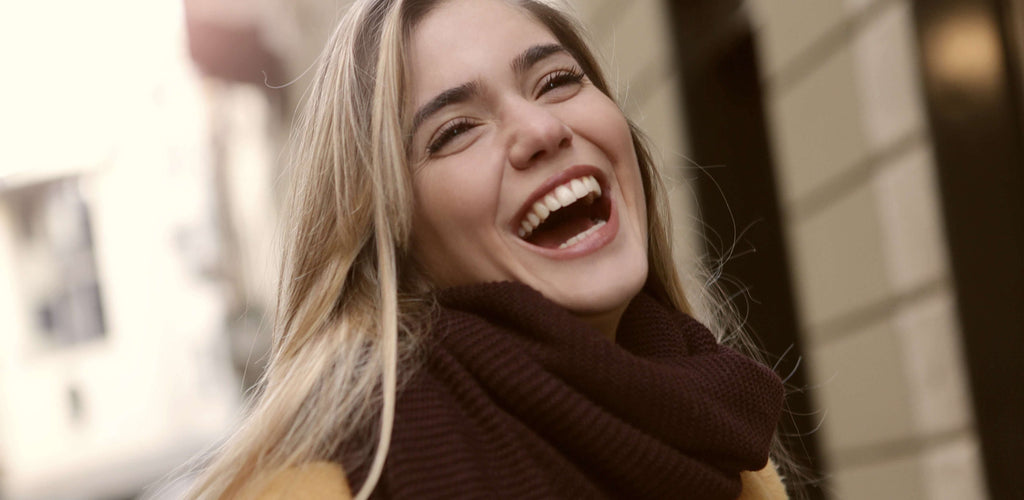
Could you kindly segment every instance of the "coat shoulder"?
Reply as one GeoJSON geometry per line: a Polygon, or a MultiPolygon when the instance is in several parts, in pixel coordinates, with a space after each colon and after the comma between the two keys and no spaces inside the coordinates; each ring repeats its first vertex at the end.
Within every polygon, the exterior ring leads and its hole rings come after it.
{"type": "MultiPolygon", "coordinates": [[[[326,462],[313,462],[304,465],[288,468],[273,474],[267,481],[263,482],[245,497],[255,500],[314,499],[351,499],[352,495],[342,468],[337,464],[326,462]]],[[[765,468],[758,471],[745,471],[741,473],[742,491],[738,500],[788,500],[788,495],[773,462],[769,461],[765,468]]]]}
{"type": "Polygon", "coordinates": [[[302,465],[288,468],[273,474],[264,482],[260,482],[249,495],[244,496],[255,500],[276,500],[295,499],[299,500],[316,499],[350,499],[352,495],[343,470],[339,465],[329,462],[312,462],[302,465]]]}
{"type": "Polygon", "coordinates": [[[770,459],[766,466],[762,469],[758,471],[744,471],[741,473],[742,487],[742,491],[740,497],[736,500],[786,500],[789,498],[782,480],[777,471],[775,464],[770,459]]]}

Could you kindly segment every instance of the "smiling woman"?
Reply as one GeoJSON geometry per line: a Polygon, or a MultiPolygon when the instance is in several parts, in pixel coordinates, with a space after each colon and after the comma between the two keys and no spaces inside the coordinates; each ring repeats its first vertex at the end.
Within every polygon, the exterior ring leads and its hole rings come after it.
{"type": "Polygon", "coordinates": [[[782,398],[782,384],[769,369],[725,346],[692,316],[671,256],[666,194],[639,134],[614,101],[594,59],[565,10],[546,2],[486,0],[368,0],[355,2],[326,49],[302,121],[295,133],[295,192],[273,355],[259,397],[245,425],[225,444],[194,491],[195,497],[346,495],[351,483],[361,498],[539,497],[784,498],[786,494],[768,457],[782,398]]]}
{"type": "Polygon", "coordinates": [[[616,104],[588,78],[570,49],[564,47],[548,29],[527,12],[498,2],[449,1],[419,21],[409,42],[409,100],[416,110],[410,154],[415,200],[413,240],[417,258],[433,283],[445,286],[512,280],[532,287],[547,298],[580,315],[611,337],[629,300],[641,289],[647,277],[646,210],[638,163],[628,123],[616,104]],[[475,43],[455,51],[465,39],[475,43]]]}

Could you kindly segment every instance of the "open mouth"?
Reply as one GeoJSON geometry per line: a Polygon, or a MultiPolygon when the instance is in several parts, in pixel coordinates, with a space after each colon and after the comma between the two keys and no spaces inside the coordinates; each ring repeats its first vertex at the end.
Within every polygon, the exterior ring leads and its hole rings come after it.
{"type": "Polygon", "coordinates": [[[602,195],[602,188],[595,177],[589,175],[573,179],[556,187],[538,199],[525,213],[518,229],[518,236],[527,242],[540,247],[552,249],[564,249],[579,243],[600,229],[608,220],[610,213],[610,201],[602,195]]]}

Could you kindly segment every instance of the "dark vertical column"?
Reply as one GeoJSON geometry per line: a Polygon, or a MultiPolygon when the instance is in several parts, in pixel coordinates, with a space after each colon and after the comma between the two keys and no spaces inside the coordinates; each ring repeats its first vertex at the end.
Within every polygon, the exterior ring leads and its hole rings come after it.
{"type": "MultiPolygon", "coordinates": [[[[807,379],[802,365],[798,366],[802,351],[766,122],[755,43],[748,20],[743,17],[736,1],[703,0],[682,2],[669,2],[682,72],[685,112],[693,159],[702,166],[713,166],[697,176],[701,209],[709,241],[716,245],[731,245],[735,234],[735,257],[725,263],[724,272],[746,289],[750,299],[745,323],[774,362],[785,354],[776,369],[783,377],[792,372],[787,385],[798,390],[790,393],[780,432],[787,447],[814,478],[821,478],[824,471],[815,434],[809,434],[818,426],[817,415],[806,391],[807,379]]],[[[804,486],[809,498],[826,499],[824,484],[816,482],[804,486]]]]}
{"type": "Polygon", "coordinates": [[[979,0],[914,0],[913,5],[929,119],[932,134],[955,285],[977,427],[991,498],[1021,498],[1020,464],[1024,453],[1024,154],[1022,122],[1020,38],[1012,35],[1018,20],[1011,17],[1011,1],[979,0]]]}

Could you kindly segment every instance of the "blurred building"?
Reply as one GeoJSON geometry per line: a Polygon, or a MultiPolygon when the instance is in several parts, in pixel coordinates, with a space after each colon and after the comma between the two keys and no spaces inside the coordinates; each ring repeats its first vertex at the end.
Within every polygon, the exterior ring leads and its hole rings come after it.
{"type": "MultiPolygon", "coordinates": [[[[890,0],[740,1],[576,0],[628,115],[650,136],[670,183],[679,262],[687,270],[700,258],[722,272],[717,284],[738,298],[740,313],[792,390],[783,432],[794,454],[811,472],[810,498],[1003,499],[1022,450],[1021,368],[1006,361],[1021,356],[1022,294],[1022,189],[1024,11],[1019,0],[890,0]],[[989,239],[978,219],[992,222],[1001,241],[989,239]]],[[[346,0],[163,0],[156,2],[22,3],[0,21],[0,46],[14,73],[33,77],[4,80],[0,155],[0,498],[126,498],[135,496],[224,435],[240,413],[242,397],[265,363],[277,271],[276,227],[288,173],[282,147],[313,64],[346,0]]],[[[691,276],[687,287],[699,294],[703,279],[691,276]]]]}
{"type": "MultiPolygon", "coordinates": [[[[0,194],[0,498],[123,498],[132,496],[219,439],[238,415],[242,386],[231,364],[231,346],[224,330],[245,299],[235,289],[241,271],[225,264],[248,265],[249,282],[273,282],[273,267],[261,269],[272,249],[262,240],[247,255],[255,264],[228,254],[227,224],[272,227],[274,210],[259,182],[269,182],[265,110],[269,107],[258,91],[226,90],[199,74],[188,51],[184,10],[180,1],[136,2],[111,0],[96,2],[21,3],[3,20],[3,49],[10,73],[24,78],[5,78],[0,194]],[[223,164],[251,169],[237,179],[224,180],[223,164]],[[244,210],[259,203],[257,214],[244,210]],[[218,129],[229,122],[230,134],[218,129]]],[[[256,299],[252,309],[262,312],[264,302],[256,299]]]]}

